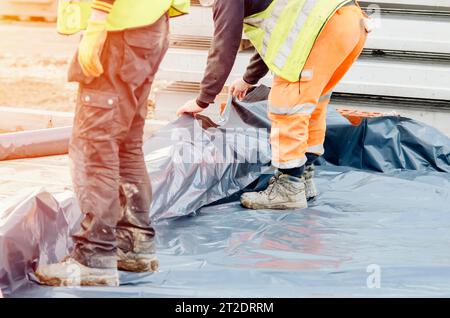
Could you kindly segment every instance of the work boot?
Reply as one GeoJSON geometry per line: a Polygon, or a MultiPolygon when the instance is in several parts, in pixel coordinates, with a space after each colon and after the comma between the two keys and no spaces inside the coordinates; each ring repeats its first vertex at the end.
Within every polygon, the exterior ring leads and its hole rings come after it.
{"type": "Polygon", "coordinates": [[[307,203],[305,191],[305,182],[303,178],[299,178],[277,172],[270,180],[268,186],[265,190],[258,192],[250,192],[242,194],[241,199],[241,203],[244,207],[252,209],[302,209],[307,207],[307,203]]]}
{"type": "Polygon", "coordinates": [[[159,261],[157,259],[155,254],[149,253],[151,254],[138,253],[132,252],[134,251],[125,252],[118,248],[118,269],[124,271],[140,273],[145,272],[154,272],[158,269],[159,265],[159,261]]]}
{"type": "Polygon", "coordinates": [[[39,265],[36,271],[36,275],[40,282],[45,285],[54,286],[119,286],[119,277],[117,268],[94,268],[86,266],[80,263],[72,257],[68,257],[58,263],[46,265],[39,265]]]}
{"type": "Polygon", "coordinates": [[[117,230],[117,238],[119,247],[117,251],[118,260],[117,265],[118,269],[120,270],[132,272],[154,272],[159,268],[159,263],[156,257],[154,239],[149,237],[146,233],[144,233],[137,229],[125,228],[117,230]]]}
{"type": "Polygon", "coordinates": [[[307,165],[304,172],[302,176],[305,181],[305,187],[306,197],[308,201],[314,199],[318,194],[317,189],[314,182],[314,178],[315,166],[313,165],[307,165]]]}

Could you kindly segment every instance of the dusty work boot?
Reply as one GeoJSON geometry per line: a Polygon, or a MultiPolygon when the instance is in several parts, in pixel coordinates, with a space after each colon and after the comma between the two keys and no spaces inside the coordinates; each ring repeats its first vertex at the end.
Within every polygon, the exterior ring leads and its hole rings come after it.
{"type": "Polygon", "coordinates": [[[314,178],[315,166],[313,165],[309,165],[305,167],[305,170],[302,176],[305,181],[305,188],[306,196],[307,200],[311,200],[315,198],[318,194],[317,189],[314,182],[314,178]]]}
{"type": "Polygon", "coordinates": [[[265,190],[258,192],[252,192],[244,193],[241,197],[241,203],[244,207],[252,209],[302,209],[307,207],[307,202],[305,192],[305,186],[304,179],[295,177],[286,174],[276,173],[271,179],[268,186],[265,190]]]}
{"type": "Polygon", "coordinates": [[[117,266],[119,270],[134,272],[154,272],[158,269],[159,265],[155,252],[155,248],[154,239],[145,233],[137,229],[125,228],[119,228],[117,232],[117,238],[119,246],[117,253],[118,259],[117,266]]]}
{"type": "Polygon", "coordinates": [[[123,211],[123,216],[116,228],[116,237],[118,244],[117,254],[118,258],[117,266],[119,270],[134,272],[154,272],[158,269],[159,263],[156,257],[156,250],[154,240],[155,232],[150,220],[149,213],[152,193],[149,179],[147,183],[123,184],[121,187],[121,203],[123,211]]]}
{"type": "Polygon", "coordinates": [[[96,268],[88,267],[80,263],[76,260],[68,256],[67,258],[58,263],[46,265],[39,265],[36,271],[36,276],[42,284],[53,286],[119,286],[119,277],[117,268],[96,268]]]}
{"type": "Polygon", "coordinates": [[[151,253],[149,254],[138,253],[131,251],[125,252],[118,248],[118,269],[120,270],[139,273],[144,272],[154,272],[158,269],[159,265],[159,261],[157,260],[156,255],[151,253]]]}

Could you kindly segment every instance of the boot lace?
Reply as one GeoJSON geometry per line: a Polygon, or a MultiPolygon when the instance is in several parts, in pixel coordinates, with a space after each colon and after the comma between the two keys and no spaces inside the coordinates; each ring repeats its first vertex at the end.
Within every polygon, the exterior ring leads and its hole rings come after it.
{"type": "Polygon", "coordinates": [[[271,195],[276,188],[278,188],[279,184],[279,182],[277,182],[282,174],[278,172],[274,175],[274,176],[270,178],[268,186],[265,190],[259,191],[258,194],[262,195],[266,195],[269,197],[271,197],[271,195]]]}

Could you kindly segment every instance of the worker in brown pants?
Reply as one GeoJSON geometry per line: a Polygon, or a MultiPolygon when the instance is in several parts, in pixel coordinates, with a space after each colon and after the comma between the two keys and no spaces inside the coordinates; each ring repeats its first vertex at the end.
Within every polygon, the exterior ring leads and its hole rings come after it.
{"type": "MultiPolygon", "coordinates": [[[[108,23],[114,26],[123,21],[119,20],[115,24],[110,21],[126,15],[114,14],[114,0],[93,1],[94,12],[69,71],[69,81],[79,82],[79,86],[74,124],[69,152],[74,187],[81,210],[84,214],[80,229],[73,237],[75,244],[72,254],[60,263],[39,266],[36,273],[42,283],[52,285],[118,285],[118,269],[136,272],[149,272],[157,270],[158,264],[155,254],[154,239],[155,232],[151,224],[149,216],[152,192],[142,150],[144,126],[147,112],[148,98],[154,76],[169,45],[169,11],[172,1],[152,3],[140,0],[140,6],[149,6],[147,11],[136,12],[132,5],[129,10],[140,17],[128,20],[128,29],[109,31],[108,23]],[[144,26],[133,26],[134,21],[148,21],[144,26]]],[[[126,3],[122,0],[116,0],[122,9],[126,3]]]]}

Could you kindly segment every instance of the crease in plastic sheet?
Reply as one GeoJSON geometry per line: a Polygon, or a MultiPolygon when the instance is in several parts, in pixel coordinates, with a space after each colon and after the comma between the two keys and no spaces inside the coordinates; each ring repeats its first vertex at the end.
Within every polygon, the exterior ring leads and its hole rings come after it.
{"type": "MultiPolygon", "coordinates": [[[[326,153],[318,168],[316,182],[321,195],[307,209],[300,211],[256,211],[243,209],[238,202],[239,192],[262,187],[270,176],[269,161],[271,151],[263,152],[255,164],[237,163],[209,164],[202,161],[183,165],[176,161],[176,153],[201,151],[216,159],[221,158],[219,138],[225,133],[245,135],[249,142],[250,153],[257,148],[265,149],[268,141],[251,130],[236,130],[237,127],[267,128],[266,102],[234,103],[234,107],[227,108],[224,121],[216,125],[206,118],[198,120],[184,117],[164,128],[145,144],[146,159],[154,190],[152,216],[156,223],[158,256],[162,265],[160,271],[154,274],[121,273],[121,288],[53,288],[36,285],[32,270],[40,262],[52,262],[64,256],[71,249],[70,235],[79,225],[81,215],[71,193],[49,194],[44,191],[38,191],[17,199],[17,203],[0,213],[0,288],[11,297],[80,297],[117,296],[160,297],[371,296],[450,296],[450,177],[449,173],[450,143],[448,138],[430,127],[406,118],[390,117],[364,120],[360,126],[353,126],[330,107],[329,111],[326,153]],[[191,132],[199,128],[205,131],[197,140],[174,138],[173,130],[191,132]],[[205,148],[185,147],[187,143],[197,145],[202,142],[205,148]]],[[[245,150],[240,146],[226,144],[236,155],[245,150]]]]}

